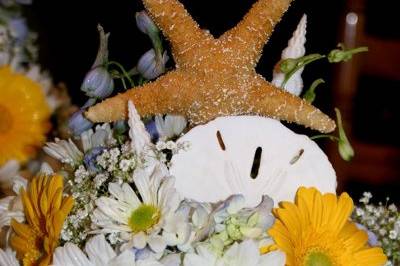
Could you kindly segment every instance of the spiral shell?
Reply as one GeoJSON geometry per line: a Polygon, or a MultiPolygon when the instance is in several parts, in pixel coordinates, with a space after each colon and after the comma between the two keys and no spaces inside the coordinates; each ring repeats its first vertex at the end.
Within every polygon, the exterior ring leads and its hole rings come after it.
{"type": "MultiPolygon", "coordinates": [[[[281,61],[290,58],[297,58],[301,57],[305,55],[306,30],[307,22],[307,16],[304,14],[299,23],[291,38],[288,43],[288,45],[282,52],[281,61]]],[[[290,78],[283,89],[293,94],[298,96],[301,94],[303,87],[303,81],[301,75],[303,71],[303,68],[301,68],[290,78]]],[[[284,82],[285,74],[279,71],[279,61],[274,70],[272,84],[278,87],[281,87],[283,80],[284,82]]]]}

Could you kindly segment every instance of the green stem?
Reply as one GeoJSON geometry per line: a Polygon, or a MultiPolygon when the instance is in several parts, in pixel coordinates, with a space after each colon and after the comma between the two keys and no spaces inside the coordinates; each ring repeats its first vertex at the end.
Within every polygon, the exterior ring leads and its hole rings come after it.
{"type": "Polygon", "coordinates": [[[293,60],[296,60],[296,66],[292,69],[289,72],[285,73],[285,78],[283,82],[282,83],[281,88],[284,88],[286,84],[295,73],[302,68],[309,64],[313,62],[321,59],[326,57],[325,55],[315,54],[309,54],[311,55],[304,56],[293,60]]]}
{"type": "Polygon", "coordinates": [[[331,135],[316,135],[309,138],[312,140],[320,139],[327,138],[328,138],[333,141],[339,141],[339,138],[335,136],[331,135]]]}
{"type": "Polygon", "coordinates": [[[135,85],[133,81],[129,75],[126,71],[124,67],[119,63],[115,61],[109,61],[108,63],[107,61],[107,66],[114,65],[118,67],[122,72],[123,73],[123,77],[121,77],[122,82],[126,85],[124,79],[125,77],[129,82],[131,87],[134,87],[135,85]]]}
{"type": "Polygon", "coordinates": [[[348,50],[345,52],[349,52],[353,54],[364,52],[367,52],[368,51],[368,47],[363,46],[365,47],[360,47],[348,50]]]}
{"type": "Polygon", "coordinates": [[[321,84],[326,82],[322,79],[318,79],[314,81],[310,87],[305,93],[303,97],[307,102],[312,103],[315,99],[316,98],[315,89],[321,84]]]}
{"type": "Polygon", "coordinates": [[[163,48],[161,39],[158,30],[157,32],[153,32],[150,34],[149,35],[150,38],[156,54],[157,60],[157,62],[162,62],[162,58],[163,48]]]}

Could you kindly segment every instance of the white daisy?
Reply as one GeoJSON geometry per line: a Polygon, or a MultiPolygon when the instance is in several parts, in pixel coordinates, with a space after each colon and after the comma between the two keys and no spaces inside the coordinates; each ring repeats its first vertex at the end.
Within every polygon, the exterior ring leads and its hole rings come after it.
{"type": "Polygon", "coordinates": [[[16,256],[16,252],[11,250],[12,249],[7,248],[5,251],[2,249],[0,249],[0,265],[9,266],[19,266],[18,260],[17,260],[16,256]]]}
{"type": "Polygon", "coordinates": [[[285,261],[285,256],[283,252],[279,251],[275,251],[262,255],[259,254],[259,249],[254,241],[250,240],[247,240],[239,244],[235,242],[220,258],[216,255],[206,247],[200,246],[196,249],[196,253],[189,253],[185,256],[183,266],[201,266],[205,265],[210,266],[255,266],[270,265],[277,266],[284,265],[285,261]]]}
{"type": "Polygon", "coordinates": [[[78,148],[72,140],[71,139],[67,140],[69,141],[57,139],[56,137],[55,142],[50,142],[46,143],[46,145],[43,149],[48,155],[58,160],[63,163],[68,164],[72,166],[77,166],[82,163],[83,158],[83,154],[78,148]]]}
{"type": "Polygon", "coordinates": [[[84,153],[86,153],[94,148],[101,147],[106,147],[114,145],[116,141],[113,136],[113,132],[109,124],[106,123],[102,125],[97,125],[94,131],[91,129],[86,131],[82,133],[80,137],[81,137],[82,145],[84,153]]]}
{"type": "Polygon", "coordinates": [[[74,244],[70,243],[65,244],[63,247],[57,247],[53,256],[53,265],[56,266],[125,266],[154,266],[163,265],[153,260],[135,261],[135,253],[131,250],[126,250],[120,254],[117,254],[107,242],[103,235],[97,235],[88,241],[85,246],[85,254],[80,248],[74,244]]]}
{"type": "Polygon", "coordinates": [[[160,139],[169,139],[173,137],[178,136],[181,134],[186,127],[187,123],[186,119],[182,116],[172,115],[166,115],[164,119],[162,116],[156,116],[155,119],[155,123],[157,130],[160,139]]]}
{"type": "Polygon", "coordinates": [[[148,245],[154,252],[159,253],[163,251],[166,246],[166,242],[160,234],[162,228],[168,224],[167,218],[178,209],[180,199],[174,188],[174,179],[171,177],[166,177],[164,171],[159,165],[155,164],[152,168],[150,175],[148,175],[150,169],[145,169],[134,176],[134,184],[140,196],[140,200],[130,185],[124,183],[121,185],[114,183],[109,184],[109,192],[112,197],[102,197],[96,200],[97,209],[93,212],[92,222],[100,228],[96,233],[120,233],[120,238],[126,242],[121,249],[133,247],[139,249],[143,249],[148,245]]]}

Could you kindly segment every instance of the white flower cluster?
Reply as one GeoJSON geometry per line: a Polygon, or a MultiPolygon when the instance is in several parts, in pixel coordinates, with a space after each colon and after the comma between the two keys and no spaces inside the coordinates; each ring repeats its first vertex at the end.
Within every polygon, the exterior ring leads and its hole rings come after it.
{"type": "Polygon", "coordinates": [[[400,214],[395,204],[388,204],[389,198],[384,206],[381,202],[377,205],[370,203],[372,196],[371,192],[364,192],[362,198],[358,201],[362,204],[356,207],[353,216],[354,220],[367,230],[369,237],[369,244],[373,246],[381,246],[388,257],[388,265],[396,265],[400,264],[400,214]]]}
{"type": "Polygon", "coordinates": [[[274,222],[274,219],[271,213],[273,202],[269,197],[265,196],[260,204],[254,208],[245,208],[245,198],[241,195],[235,195],[227,199],[216,211],[213,218],[215,225],[214,234],[209,237],[207,241],[210,249],[214,251],[217,254],[222,255],[227,246],[231,245],[235,242],[250,239],[260,242],[260,245],[265,245],[265,243],[271,242],[266,232],[268,228],[272,226],[274,222]]]}
{"type": "Polygon", "coordinates": [[[160,140],[156,143],[155,147],[159,154],[158,159],[160,162],[165,163],[169,168],[170,166],[170,160],[172,156],[173,155],[177,154],[182,151],[187,151],[190,147],[190,143],[188,142],[177,142],[170,140],[166,141],[162,140],[160,140]]]}
{"type": "Polygon", "coordinates": [[[97,164],[100,168],[100,174],[96,175],[95,180],[96,186],[101,185],[100,181],[104,180],[107,174],[112,176],[112,182],[117,182],[121,184],[125,181],[128,182],[133,182],[132,177],[133,171],[137,164],[137,158],[132,154],[130,150],[126,150],[116,147],[109,150],[104,150],[96,159],[97,164]]]}
{"type": "MultiPolygon", "coordinates": [[[[88,234],[92,229],[90,216],[95,208],[95,201],[100,197],[109,195],[107,188],[109,183],[113,182],[121,184],[124,182],[132,182],[133,174],[137,164],[135,155],[128,149],[129,145],[128,143],[121,146],[111,147],[92,147],[83,157],[85,158],[72,174],[71,172],[67,178],[68,187],[75,201],[74,207],[71,213],[68,217],[64,225],[64,229],[62,232],[62,240],[71,242],[77,244],[83,244],[86,239],[88,234]],[[90,153],[98,148],[102,151],[99,155],[93,157],[90,153]]],[[[110,240],[116,238],[111,236],[110,240]]]]}

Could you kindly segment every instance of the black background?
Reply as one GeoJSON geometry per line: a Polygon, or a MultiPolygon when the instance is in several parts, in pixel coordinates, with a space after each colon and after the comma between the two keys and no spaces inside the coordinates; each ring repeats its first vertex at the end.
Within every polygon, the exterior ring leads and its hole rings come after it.
{"type": "MultiPolygon", "coordinates": [[[[143,6],[140,0],[97,1],[35,0],[29,11],[30,18],[39,34],[39,43],[41,48],[40,59],[43,66],[50,70],[56,82],[61,81],[66,82],[75,103],[82,104],[86,99],[79,89],[82,79],[94,61],[98,46],[97,23],[101,24],[107,32],[111,32],[109,44],[110,52],[110,59],[118,61],[128,69],[136,65],[137,61],[142,54],[152,47],[148,38],[136,28],[134,13],[142,10],[143,6]]],[[[314,0],[299,0],[294,2],[273,34],[269,42],[265,47],[263,56],[258,65],[258,72],[270,79],[273,66],[279,59],[281,50],[286,47],[287,42],[301,17],[305,12],[308,16],[307,53],[316,52],[325,53],[337,45],[337,31],[338,17],[345,1],[333,0],[318,1],[314,0]]],[[[185,6],[202,28],[208,29],[217,37],[236,24],[244,15],[256,0],[180,0],[185,6]]],[[[330,77],[330,66],[325,63],[317,63],[307,69],[305,73],[306,87],[315,79],[322,77],[329,81],[330,77]]],[[[318,99],[323,106],[328,102],[329,88],[318,99]]]]}

